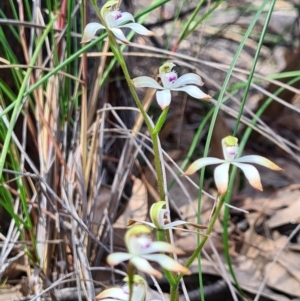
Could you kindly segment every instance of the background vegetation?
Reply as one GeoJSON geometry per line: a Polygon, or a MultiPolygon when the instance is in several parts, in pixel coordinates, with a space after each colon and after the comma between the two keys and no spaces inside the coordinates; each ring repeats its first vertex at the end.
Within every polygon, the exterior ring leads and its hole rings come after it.
{"type": "MultiPolygon", "coordinates": [[[[123,237],[127,218],[146,218],[149,206],[158,199],[149,135],[130,95],[122,73],[111,53],[105,35],[87,45],[79,44],[85,23],[98,21],[89,0],[20,1],[7,0],[0,3],[0,134],[1,144],[0,167],[0,284],[0,300],[51,298],[55,300],[91,299],[102,287],[122,279],[105,264],[105,258],[110,251],[124,248],[123,237]]],[[[199,286],[202,300],[223,300],[228,292],[228,300],[292,300],[300,297],[299,253],[299,167],[300,97],[299,4],[295,1],[273,1],[269,0],[245,1],[130,1],[123,0],[121,10],[135,12],[135,19],[157,34],[152,39],[129,34],[132,44],[122,48],[132,77],[143,75],[157,77],[159,65],[172,59],[179,75],[189,72],[200,74],[204,83],[204,91],[212,96],[212,100],[203,103],[179,93],[173,98],[168,117],[160,135],[167,175],[172,217],[207,223],[210,218],[215,192],[211,169],[192,179],[194,184],[178,176],[191,160],[204,156],[222,157],[220,142],[223,137],[234,133],[240,140],[240,151],[264,155],[285,169],[284,173],[275,175],[262,170],[263,194],[248,187],[242,176],[233,177],[227,202],[250,213],[226,208],[220,216],[201,260],[192,265],[193,273],[181,287],[182,299],[199,300],[199,286]],[[199,195],[199,186],[210,195],[199,195]]],[[[156,120],[160,113],[153,91],[138,90],[146,112],[156,120]]],[[[196,246],[196,234],[175,234],[177,243],[188,255],[196,246]]],[[[164,290],[166,285],[160,281],[159,286],[164,290]]]]}

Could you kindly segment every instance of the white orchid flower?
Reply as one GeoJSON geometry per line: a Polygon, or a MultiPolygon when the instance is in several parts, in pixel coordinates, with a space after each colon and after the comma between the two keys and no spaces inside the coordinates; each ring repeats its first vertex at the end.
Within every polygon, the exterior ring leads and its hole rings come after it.
{"type": "MultiPolygon", "coordinates": [[[[130,293],[129,288],[129,277],[125,277],[122,281],[126,282],[122,288],[110,288],[105,290],[96,296],[97,301],[98,300],[105,301],[129,301],[129,297],[130,293]]],[[[145,279],[138,275],[134,275],[133,280],[133,291],[131,301],[144,301],[146,297],[147,285],[147,281],[146,283],[145,279]]],[[[149,300],[152,301],[161,301],[159,300],[149,300]]]]}
{"type": "Polygon", "coordinates": [[[200,90],[196,85],[202,86],[203,84],[200,76],[196,74],[192,73],[188,73],[178,78],[178,76],[176,72],[172,70],[176,65],[171,62],[165,62],[159,69],[159,77],[161,78],[162,86],[156,81],[152,77],[144,76],[138,77],[132,80],[134,86],[138,88],[142,88],[146,87],[161,90],[156,92],[156,98],[159,105],[163,110],[170,105],[171,101],[171,91],[183,91],[187,93],[194,98],[206,100],[210,99],[212,97],[200,90]]]}
{"type": "Polygon", "coordinates": [[[177,230],[185,230],[182,228],[177,228],[178,226],[183,225],[190,225],[196,228],[201,229],[207,229],[207,227],[194,223],[181,220],[173,221],[175,222],[170,222],[170,213],[168,209],[166,209],[166,202],[164,201],[159,201],[152,205],[150,211],[150,217],[152,222],[148,222],[144,221],[130,219],[127,225],[128,226],[130,226],[136,223],[136,222],[144,224],[158,230],[166,230],[170,229],[177,230]]]}
{"type": "MultiPolygon", "coordinates": [[[[101,10],[101,15],[105,22],[107,27],[114,35],[120,41],[125,44],[130,44],[121,30],[121,28],[129,28],[138,33],[139,34],[149,36],[153,36],[154,34],[153,32],[148,30],[143,26],[141,24],[135,23],[134,17],[130,13],[126,12],[122,12],[114,8],[119,2],[115,0],[110,0],[104,5],[101,10]],[[132,22],[122,25],[122,24],[129,21],[132,22]]],[[[82,43],[86,43],[93,39],[98,31],[105,28],[105,26],[96,22],[92,22],[87,24],[84,30],[82,41],[82,43]]]]}
{"type": "MultiPolygon", "coordinates": [[[[122,288],[121,287],[115,288],[117,287],[107,289],[102,292],[96,296],[96,299],[99,300],[104,301],[108,300],[112,301],[116,300],[117,301],[127,301],[129,300],[129,296],[130,294],[128,281],[130,280],[126,276],[123,280],[126,282],[122,288]]],[[[133,280],[133,286],[132,301],[144,301],[146,296],[147,283],[146,282],[142,277],[138,275],[134,275],[133,280]]]]}
{"type": "Polygon", "coordinates": [[[215,182],[218,190],[219,194],[222,195],[227,191],[229,178],[229,170],[230,164],[234,165],[241,169],[251,185],[255,188],[262,191],[262,186],[259,173],[257,169],[253,166],[245,163],[253,163],[261,165],[273,170],[280,171],[282,169],[271,161],[261,156],[255,155],[250,155],[242,157],[235,159],[238,152],[238,139],[232,136],[228,136],[222,139],[222,145],[224,160],[217,158],[208,157],[199,159],[192,163],[184,174],[185,175],[190,175],[194,173],[198,170],[207,165],[220,164],[219,166],[215,168],[214,175],[215,182]]]}
{"type": "Polygon", "coordinates": [[[151,266],[148,261],[154,261],[161,265],[165,269],[170,271],[177,272],[184,274],[190,274],[189,270],[170,257],[159,252],[163,252],[179,254],[184,254],[184,252],[169,243],[157,241],[153,242],[150,236],[151,229],[144,225],[135,225],[126,232],[125,237],[125,242],[128,252],[129,253],[118,252],[108,255],[107,259],[108,265],[114,266],[128,260],[132,264],[139,270],[143,272],[154,276],[158,278],[162,278],[162,274],[151,266]]]}

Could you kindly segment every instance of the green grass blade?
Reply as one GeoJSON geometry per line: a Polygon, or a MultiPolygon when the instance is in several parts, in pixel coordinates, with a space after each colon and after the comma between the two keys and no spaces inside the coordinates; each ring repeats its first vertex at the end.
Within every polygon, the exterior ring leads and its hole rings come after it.
{"type": "MultiPolygon", "coordinates": [[[[30,76],[32,71],[32,68],[28,68],[24,77],[23,82],[19,91],[18,97],[15,102],[14,110],[12,114],[11,118],[5,139],[0,158],[0,178],[2,175],[2,173],[4,165],[12,134],[15,124],[22,107],[22,101],[25,96],[25,90],[30,76]]],[[[44,31],[37,45],[31,60],[30,65],[31,66],[33,66],[36,61],[39,54],[44,41],[52,28],[55,21],[55,19],[52,19],[44,31]]]]}

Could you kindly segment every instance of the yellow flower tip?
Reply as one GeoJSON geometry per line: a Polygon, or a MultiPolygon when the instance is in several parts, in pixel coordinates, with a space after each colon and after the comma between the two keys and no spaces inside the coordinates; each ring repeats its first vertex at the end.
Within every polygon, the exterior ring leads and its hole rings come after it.
{"type": "Polygon", "coordinates": [[[160,271],[154,270],[156,271],[151,273],[154,277],[158,279],[162,279],[163,277],[162,273],[158,272],[160,271]]]}
{"type": "Polygon", "coordinates": [[[271,161],[269,161],[268,168],[269,168],[276,171],[283,171],[283,169],[271,161]]]}
{"type": "Polygon", "coordinates": [[[202,97],[201,100],[210,100],[212,97],[208,94],[205,95],[207,96],[202,97]]]}
{"type": "Polygon", "coordinates": [[[114,259],[111,255],[112,254],[109,254],[106,259],[107,262],[109,266],[113,267],[114,266],[117,264],[114,259]]]}
{"type": "Polygon", "coordinates": [[[123,40],[119,39],[119,42],[120,40],[123,44],[128,45],[131,43],[129,41],[125,39],[126,40],[122,39],[123,40]]]}
{"type": "Polygon", "coordinates": [[[192,273],[189,269],[183,266],[182,270],[180,271],[179,272],[184,275],[191,275],[192,273]]]}
{"type": "Polygon", "coordinates": [[[232,136],[228,136],[222,139],[223,144],[227,147],[234,146],[236,146],[238,143],[238,139],[235,137],[232,136]]]}
{"type": "Polygon", "coordinates": [[[134,226],[128,230],[127,231],[125,235],[125,242],[128,242],[131,237],[136,236],[143,234],[149,234],[151,233],[151,229],[148,227],[144,225],[136,225],[134,226]]]}
{"type": "Polygon", "coordinates": [[[178,255],[183,255],[186,253],[180,249],[176,247],[175,247],[172,251],[178,255]]]}
{"type": "Polygon", "coordinates": [[[165,74],[171,72],[172,70],[176,65],[174,63],[170,62],[168,62],[164,63],[161,67],[160,65],[159,72],[161,74],[165,74]]]}
{"type": "Polygon", "coordinates": [[[152,31],[148,31],[150,32],[146,35],[149,37],[155,36],[155,33],[152,31]]]}
{"type": "Polygon", "coordinates": [[[248,182],[252,185],[251,186],[260,191],[263,191],[263,188],[261,183],[259,179],[255,180],[254,180],[250,182],[250,181],[248,182]]]}
{"type": "Polygon", "coordinates": [[[192,163],[188,168],[182,175],[183,176],[188,176],[193,174],[198,170],[200,169],[196,167],[194,163],[192,163]]]}
{"type": "Polygon", "coordinates": [[[98,300],[102,299],[106,296],[102,293],[104,292],[100,292],[99,294],[95,296],[95,299],[98,300]]]}
{"type": "MultiPolygon", "coordinates": [[[[139,285],[143,284],[144,285],[146,286],[147,284],[145,280],[139,275],[135,275],[134,274],[133,279],[134,284],[139,285]]],[[[125,282],[129,282],[129,278],[127,275],[124,279],[123,277],[123,281],[125,282]]]]}
{"type": "Polygon", "coordinates": [[[219,187],[218,190],[218,192],[220,196],[224,195],[227,191],[227,187],[219,187]]]}
{"type": "Polygon", "coordinates": [[[117,4],[118,4],[119,1],[115,0],[111,0],[111,1],[106,2],[104,6],[102,7],[101,12],[102,16],[106,13],[113,10],[113,7],[117,4]]]}

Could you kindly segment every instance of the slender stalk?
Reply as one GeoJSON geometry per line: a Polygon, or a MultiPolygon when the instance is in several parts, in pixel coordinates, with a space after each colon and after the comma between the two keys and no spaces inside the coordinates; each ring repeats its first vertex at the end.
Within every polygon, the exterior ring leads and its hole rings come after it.
{"type": "MultiPolygon", "coordinates": [[[[172,289],[173,285],[174,286],[176,287],[177,285],[175,281],[174,276],[171,272],[165,269],[164,268],[164,273],[172,289]]],[[[160,241],[165,241],[165,233],[168,232],[160,229],[158,229],[157,232],[157,240],[160,241]]]]}
{"type": "Polygon", "coordinates": [[[131,301],[132,299],[133,292],[134,278],[134,273],[135,269],[134,265],[130,262],[129,261],[127,268],[128,279],[129,291],[129,296],[128,300],[131,301]]]}
{"type": "Polygon", "coordinates": [[[169,106],[163,110],[156,123],[155,127],[153,131],[153,134],[158,134],[163,126],[165,122],[169,109],[169,106]]]}
{"type": "Polygon", "coordinates": [[[161,202],[165,200],[165,196],[163,184],[164,183],[163,180],[162,169],[160,157],[159,146],[159,138],[158,134],[152,134],[151,137],[152,137],[154,156],[155,165],[157,177],[158,190],[161,202]]]}
{"type": "MultiPolygon", "coordinates": [[[[201,241],[199,245],[188,260],[186,264],[185,265],[187,268],[192,264],[194,260],[198,255],[201,251],[210,235],[212,231],[219,214],[221,210],[225,200],[225,196],[222,196],[220,199],[219,204],[218,204],[214,213],[212,217],[212,219],[207,229],[206,234],[201,241]]],[[[175,280],[178,286],[180,280],[183,276],[181,273],[175,280]]]]}
{"type": "Polygon", "coordinates": [[[170,301],[177,301],[178,299],[178,285],[171,285],[170,294],[170,301]]]}
{"type": "Polygon", "coordinates": [[[113,34],[108,30],[110,45],[111,49],[119,63],[121,67],[129,88],[134,100],[142,115],[144,119],[148,129],[151,135],[153,143],[154,158],[157,177],[158,189],[161,201],[165,199],[165,196],[163,186],[162,168],[160,159],[159,144],[159,140],[158,133],[154,133],[154,129],[141,103],[133,85],[124,59],[120,50],[119,46],[112,35],[113,34]]]}

